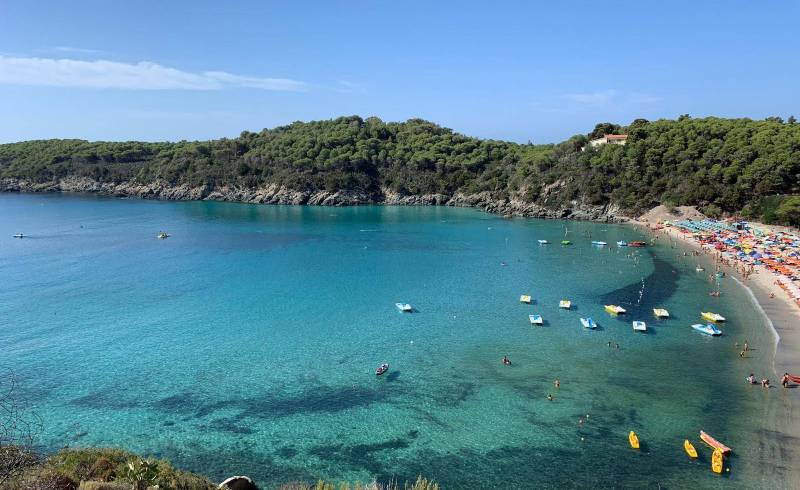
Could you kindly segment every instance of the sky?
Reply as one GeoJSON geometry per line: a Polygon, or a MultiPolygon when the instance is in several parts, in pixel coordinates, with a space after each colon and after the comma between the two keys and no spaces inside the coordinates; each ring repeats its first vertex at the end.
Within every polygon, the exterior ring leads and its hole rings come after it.
{"type": "Polygon", "coordinates": [[[675,118],[680,115],[760,118],[800,114],[800,40],[797,36],[800,2],[706,1],[457,1],[216,1],[0,0],[0,142],[53,138],[166,141],[236,137],[242,130],[257,131],[297,121],[328,119],[346,115],[375,116],[389,122],[421,117],[470,136],[538,143],[558,142],[578,133],[587,133],[600,121],[626,124],[637,118],[675,118]]]}

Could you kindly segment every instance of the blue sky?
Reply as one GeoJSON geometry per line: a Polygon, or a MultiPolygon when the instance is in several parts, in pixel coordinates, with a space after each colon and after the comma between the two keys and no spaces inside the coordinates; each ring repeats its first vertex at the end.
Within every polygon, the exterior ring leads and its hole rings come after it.
{"type": "Polygon", "coordinates": [[[97,140],[169,140],[229,137],[298,120],[326,119],[344,115],[376,116],[391,122],[421,117],[473,136],[543,143],[590,131],[597,121],[627,123],[636,118],[674,118],[681,114],[733,117],[800,116],[800,42],[797,37],[800,2],[706,1],[565,2],[321,1],[77,1],[0,0],[0,141],[70,137],[97,140]]]}

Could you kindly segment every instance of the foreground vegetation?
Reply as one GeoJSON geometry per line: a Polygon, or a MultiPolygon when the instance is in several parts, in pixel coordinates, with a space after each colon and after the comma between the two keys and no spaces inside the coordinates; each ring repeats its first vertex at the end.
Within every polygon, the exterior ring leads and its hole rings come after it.
{"type": "MultiPolygon", "coordinates": [[[[65,449],[40,461],[33,453],[28,453],[24,464],[17,465],[13,470],[4,473],[7,451],[26,451],[22,448],[0,445],[0,489],[5,490],[144,490],[148,489],[169,490],[212,490],[218,487],[205,477],[175,469],[168,461],[152,458],[146,458],[118,449],[97,448],[77,449],[65,449]]],[[[320,480],[316,483],[291,483],[281,486],[279,490],[439,490],[438,484],[420,477],[414,482],[401,485],[396,483],[380,484],[376,483],[366,484],[331,483],[320,480]]],[[[234,489],[248,488],[243,486],[234,489]]]]}
{"type": "Polygon", "coordinates": [[[791,196],[800,192],[800,126],[793,118],[760,120],[680,117],[676,120],[634,120],[630,125],[598,124],[593,131],[554,145],[521,144],[468,137],[416,118],[400,124],[353,116],[266,129],[258,133],[243,132],[238,138],[199,142],[153,143],[129,142],[90,142],[79,140],[44,140],[0,145],[0,176],[44,183],[70,176],[87,177],[100,182],[166,182],[176,185],[253,188],[273,184],[300,191],[356,191],[379,203],[387,190],[403,195],[474,193],[486,192],[497,200],[514,199],[551,208],[567,206],[574,201],[591,205],[615,204],[625,213],[636,215],[658,204],[699,206],[709,215],[737,213],[787,224],[800,224],[800,198],[791,196]],[[627,145],[586,146],[590,139],[607,134],[629,134],[627,145]]]}

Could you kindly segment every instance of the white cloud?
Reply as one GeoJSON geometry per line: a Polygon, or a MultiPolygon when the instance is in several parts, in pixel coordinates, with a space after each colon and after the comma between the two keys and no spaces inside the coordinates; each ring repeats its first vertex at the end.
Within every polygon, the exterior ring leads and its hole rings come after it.
{"type": "Polygon", "coordinates": [[[612,89],[588,93],[572,93],[563,95],[562,97],[568,100],[579,104],[588,105],[604,105],[608,103],[617,95],[617,91],[612,89]]]}
{"type": "Polygon", "coordinates": [[[336,81],[337,85],[332,89],[337,92],[346,94],[353,93],[366,93],[366,88],[360,84],[346,80],[342,79],[336,81]]]}
{"type": "Polygon", "coordinates": [[[53,51],[65,53],[88,54],[98,54],[103,51],[92,49],[88,49],[75,47],[65,46],[55,46],[50,49],[53,51]]]}
{"type": "Polygon", "coordinates": [[[305,82],[280,78],[263,78],[244,76],[217,71],[192,73],[146,61],[133,64],[103,60],[89,61],[82,60],[0,56],[0,84],[93,88],[108,88],[138,90],[216,90],[228,88],[250,88],[279,91],[303,91],[306,87],[305,82]]]}
{"type": "Polygon", "coordinates": [[[631,93],[629,101],[634,104],[651,104],[656,102],[660,102],[662,100],[660,97],[654,96],[650,94],[644,93],[631,93]]]}

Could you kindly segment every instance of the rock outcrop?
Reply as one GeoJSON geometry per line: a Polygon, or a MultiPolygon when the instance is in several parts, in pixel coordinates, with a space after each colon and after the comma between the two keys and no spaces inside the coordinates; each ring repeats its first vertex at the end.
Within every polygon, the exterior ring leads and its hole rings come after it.
{"type": "Polygon", "coordinates": [[[298,191],[274,184],[256,188],[245,188],[233,186],[212,187],[204,185],[195,187],[184,184],[173,185],[165,181],[157,181],[149,183],[125,182],[116,183],[96,181],[88,178],[69,177],[60,180],[41,183],[12,178],[0,179],[0,192],[66,192],[93,193],[110,196],[168,200],[202,200],[240,202],[258,204],[279,204],[337,206],[348,206],[370,204],[414,206],[445,206],[478,208],[488,212],[511,217],[532,217],[556,219],[570,219],[613,222],[627,221],[627,217],[623,216],[617,206],[611,205],[598,206],[575,201],[556,206],[545,206],[515,198],[498,198],[487,192],[471,194],[456,193],[452,195],[436,194],[402,195],[385,188],[374,195],[353,191],[298,191]]]}

